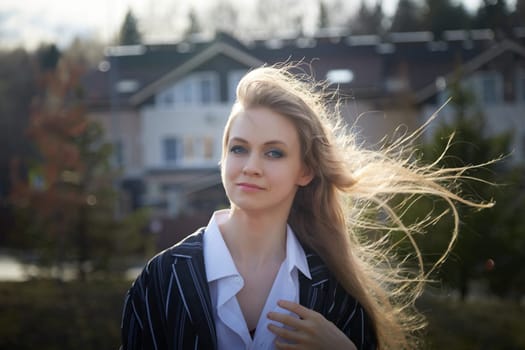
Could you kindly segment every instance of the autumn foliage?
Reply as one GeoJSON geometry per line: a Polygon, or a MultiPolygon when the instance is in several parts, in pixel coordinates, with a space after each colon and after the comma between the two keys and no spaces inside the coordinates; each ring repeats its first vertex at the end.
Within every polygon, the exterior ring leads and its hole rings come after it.
{"type": "Polygon", "coordinates": [[[104,140],[102,127],[88,118],[82,103],[82,91],[78,80],[82,72],[80,68],[69,62],[62,60],[52,69],[42,71],[40,80],[42,88],[33,104],[27,135],[38,151],[39,158],[31,161],[17,159],[13,161],[11,178],[12,188],[10,200],[17,210],[17,228],[13,234],[21,247],[30,250],[37,260],[40,267],[48,267],[55,277],[63,278],[64,263],[75,263],[78,278],[84,279],[89,272],[107,269],[112,255],[140,241],[139,226],[147,219],[142,212],[138,218],[131,215],[124,217],[117,212],[118,194],[116,183],[117,174],[111,166],[112,146],[104,140]]]}

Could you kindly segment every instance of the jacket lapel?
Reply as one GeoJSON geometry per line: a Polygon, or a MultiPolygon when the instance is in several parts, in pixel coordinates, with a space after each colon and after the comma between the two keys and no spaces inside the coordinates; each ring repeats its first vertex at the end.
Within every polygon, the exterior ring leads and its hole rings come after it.
{"type": "Polygon", "coordinates": [[[300,272],[299,277],[299,300],[300,304],[318,312],[320,312],[324,301],[323,291],[329,280],[329,273],[327,268],[319,256],[313,252],[305,250],[306,256],[311,276],[311,280],[300,272]]]}
{"type": "Polygon", "coordinates": [[[203,349],[216,349],[217,345],[216,333],[212,310],[211,301],[204,265],[203,248],[203,228],[183,241],[172,254],[174,258],[172,269],[179,292],[191,322],[198,336],[198,348],[203,349]]]}
{"type": "MultiPolygon", "coordinates": [[[[213,317],[211,299],[205,272],[203,250],[203,228],[182,241],[172,253],[174,258],[172,269],[177,287],[191,322],[198,336],[198,349],[217,349],[216,331],[213,317]]],[[[329,280],[329,271],[319,256],[311,251],[305,250],[306,256],[311,276],[311,280],[299,272],[299,303],[320,313],[325,300],[323,291],[329,280]]]]}

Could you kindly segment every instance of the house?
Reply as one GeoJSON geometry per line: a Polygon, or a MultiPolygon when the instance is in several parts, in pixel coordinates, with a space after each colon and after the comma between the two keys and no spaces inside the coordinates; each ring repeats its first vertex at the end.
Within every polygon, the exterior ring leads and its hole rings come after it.
{"type": "MultiPolygon", "coordinates": [[[[415,93],[415,101],[420,107],[422,118],[427,118],[446,102],[450,95],[449,86],[458,83],[475,96],[475,109],[481,110],[485,117],[486,133],[499,134],[510,131],[512,136],[511,149],[511,160],[515,163],[525,163],[525,47],[514,41],[506,39],[496,43],[486,50],[452,70],[437,72],[434,83],[429,84],[415,93]]],[[[431,123],[426,136],[432,135],[435,129],[442,123],[450,123],[453,119],[453,107],[446,106],[440,112],[440,116],[436,123],[431,123]]]]}
{"type": "MultiPolygon", "coordinates": [[[[439,42],[429,32],[391,33],[384,37],[373,35],[350,36],[344,33],[321,32],[315,37],[300,37],[261,39],[243,43],[228,35],[220,34],[213,38],[197,37],[174,44],[108,47],[105,61],[85,78],[90,116],[106,127],[109,139],[116,145],[115,163],[123,168],[122,186],[130,193],[132,206],[151,206],[158,217],[207,212],[227,204],[220,180],[218,163],[220,159],[222,129],[234,100],[235,86],[245,72],[264,63],[303,61],[317,79],[326,80],[338,89],[345,102],[342,111],[349,125],[353,126],[362,141],[372,148],[397,128],[407,131],[414,130],[445,101],[446,87],[456,79],[458,70],[463,73],[462,78],[469,82],[481,102],[495,132],[508,127],[515,130],[515,160],[521,162],[525,160],[525,33],[517,30],[514,40],[496,40],[491,30],[447,31],[439,42]]],[[[451,114],[447,111],[443,121],[447,121],[451,114]]]]}

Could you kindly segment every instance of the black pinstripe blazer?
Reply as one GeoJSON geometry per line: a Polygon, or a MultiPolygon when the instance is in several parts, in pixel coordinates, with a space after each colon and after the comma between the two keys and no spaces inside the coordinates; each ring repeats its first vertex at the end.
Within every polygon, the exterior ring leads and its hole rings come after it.
{"type": "MultiPolygon", "coordinates": [[[[126,295],[121,325],[123,350],[140,349],[161,349],[180,350],[191,349],[212,350],[217,348],[217,342],[210,295],[205,272],[203,253],[203,235],[204,229],[200,229],[179,243],[157,255],[149,261],[126,295]]],[[[331,274],[318,255],[305,249],[307,260],[311,274],[311,280],[299,272],[300,303],[305,306],[322,314],[346,334],[360,350],[376,349],[376,338],[372,327],[364,310],[352,296],[348,295],[331,274]]]]}

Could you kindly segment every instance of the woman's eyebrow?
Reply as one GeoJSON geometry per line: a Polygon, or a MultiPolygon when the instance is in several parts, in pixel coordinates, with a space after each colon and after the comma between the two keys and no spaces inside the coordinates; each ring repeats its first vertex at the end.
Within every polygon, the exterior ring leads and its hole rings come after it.
{"type": "MultiPolygon", "coordinates": [[[[287,146],[287,145],[284,141],[278,140],[271,140],[264,142],[263,146],[264,145],[266,146],[269,145],[280,145],[287,146]]],[[[235,142],[249,144],[249,141],[246,140],[240,137],[232,137],[229,142],[235,142]]]]}

